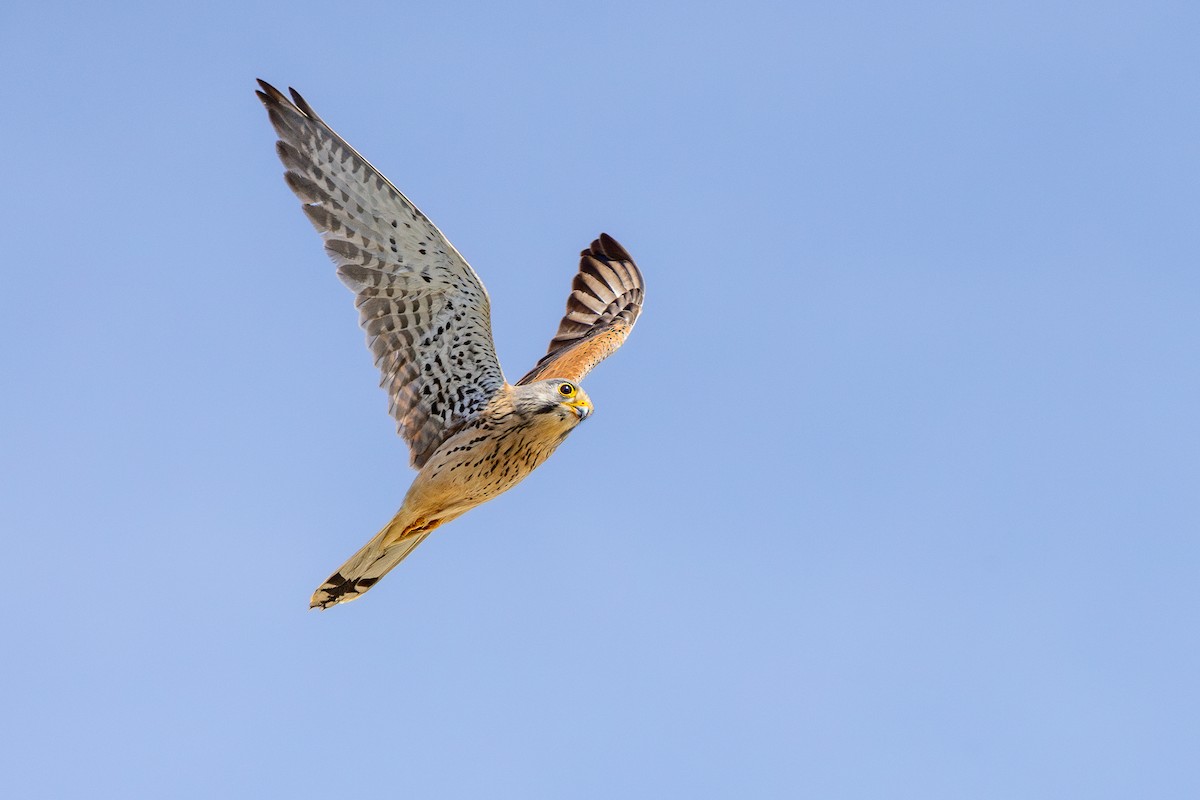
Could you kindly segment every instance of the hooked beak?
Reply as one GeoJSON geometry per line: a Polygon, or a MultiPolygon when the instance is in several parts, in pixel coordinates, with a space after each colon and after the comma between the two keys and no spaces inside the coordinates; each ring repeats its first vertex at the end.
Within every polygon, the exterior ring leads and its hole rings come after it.
{"type": "Polygon", "coordinates": [[[593,411],[591,405],[585,401],[576,400],[568,403],[567,404],[577,416],[581,422],[583,420],[593,411]]]}

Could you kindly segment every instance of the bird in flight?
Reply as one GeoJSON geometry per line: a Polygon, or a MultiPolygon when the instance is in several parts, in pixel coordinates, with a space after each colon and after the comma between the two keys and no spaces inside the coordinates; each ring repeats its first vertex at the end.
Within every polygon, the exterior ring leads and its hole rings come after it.
{"type": "Polygon", "coordinates": [[[397,514],[314,592],[309,607],[322,609],[353,600],[371,588],[439,526],[510,489],[542,464],[594,407],[579,383],[591,369],[621,346],[639,316],[645,292],[641,273],[625,249],[604,232],[581,254],[564,315],[544,357],[513,385],[502,374],[491,333],[489,296],[476,273],[431,221],[378,171],[336,134],[293,88],[290,98],[261,79],[258,94],[279,137],[275,150],[286,168],[285,181],[302,202],[302,209],[322,237],[342,282],[351,290],[400,435],[410,447],[412,466],[418,470],[397,514]]]}

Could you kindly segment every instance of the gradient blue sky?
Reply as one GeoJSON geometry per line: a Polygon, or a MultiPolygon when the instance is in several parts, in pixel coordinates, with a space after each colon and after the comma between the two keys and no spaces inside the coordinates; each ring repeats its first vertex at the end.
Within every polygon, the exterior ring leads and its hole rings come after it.
{"type": "Polygon", "coordinates": [[[576,4],[200,3],[8,3],[0,13],[6,286],[1,295],[0,553],[7,581],[0,793],[7,797],[838,798],[1200,797],[1200,377],[1200,10],[1189,2],[576,4]],[[391,516],[411,478],[346,293],[283,181],[253,78],[293,86],[439,224],[488,284],[499,351],[510,377],[523,373],[553,333],[580,248],[605,229],[635,254],[649,283],[647,310],[626,347],[585,382],[598,410],[547,465],[516,490],[443,529],[362,601],[321,614],[306,611],[311,589],[391,516]]]}

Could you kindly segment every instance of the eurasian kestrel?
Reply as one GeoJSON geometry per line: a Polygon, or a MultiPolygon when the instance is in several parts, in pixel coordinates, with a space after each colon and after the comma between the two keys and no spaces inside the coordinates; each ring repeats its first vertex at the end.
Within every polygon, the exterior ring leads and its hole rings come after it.
{"type": "Polygon", "coordinates": [[[645,292],[640,271],[623,247],[603,232],[582,254],[564,316],[545,356],[513,386],[504,379],[493,344],[488,295],[476,273],[427,217],[319,117],[294,89],[291,100],[261,79],[259,95],[279,136],[277,152],[286,168],[285,181],[301,200],[303,210],[323,238],[341,281],[355,293],[358,311],[400,434],[411,449],[411,465],[419,470],[398,512],[383,529],[315,591],[310,606],[321,609],[357,598],[408,555],[434,529],[511,488],[537,468],[593,409],[589,398],[577,383],[625,341],[639,314],[645,292]]]}

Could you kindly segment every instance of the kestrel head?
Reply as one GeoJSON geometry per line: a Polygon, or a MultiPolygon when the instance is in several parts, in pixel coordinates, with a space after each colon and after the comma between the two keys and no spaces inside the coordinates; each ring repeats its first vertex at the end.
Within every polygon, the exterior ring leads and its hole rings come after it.
{"type": "Polygon", "coordinates": [[[518,411],[536,414],[556,414],[561,419],[576,424],[586,418],[594,409],[587,394],[575,382],[559,379],[549,379],[515,387],[514,404],[518,411]]]}

